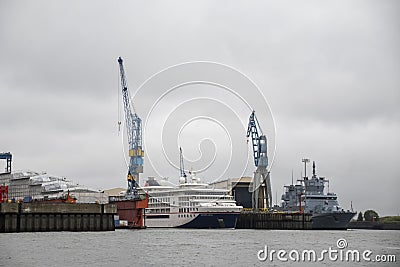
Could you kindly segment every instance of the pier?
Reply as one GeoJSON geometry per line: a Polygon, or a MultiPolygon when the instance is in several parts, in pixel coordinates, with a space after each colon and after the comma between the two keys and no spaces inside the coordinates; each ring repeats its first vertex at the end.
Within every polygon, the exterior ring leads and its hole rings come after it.
{"type": "Polygon", "coordinates": [[[15,232],[33,232],[56,231],[115,231],[114,216],[117,212],[115,204],[82,204],[60,203],[51,203],[39,202],[37,203],[0,203],[0,232],[6,233],[15,232]]]}
{"type": "Polygon", "coordinates": [[[312,225],[311,214],[301,213],[282,213],[260,212],[243,212],[239,215],[236,226],[236,229],[268,229],[291,230],[305,230],[312,229],[312,225]]]}

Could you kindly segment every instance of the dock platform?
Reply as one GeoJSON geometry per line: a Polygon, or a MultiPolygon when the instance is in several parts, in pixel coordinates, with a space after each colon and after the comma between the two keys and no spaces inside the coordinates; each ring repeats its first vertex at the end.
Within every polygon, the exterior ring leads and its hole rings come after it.
{"type": "Polygon", "coordinates": [[[114,216],[117,212],[116,205],[112,204],[82,204],[60,203],[32,202],[34,203],[0,203],[0,232],[4,233],[17,232],[33,232],[56,231],[115,231],[114,216]]]}
{"type": "Polygon", "coordinates": [[[312,225],[311,214],[301,213],[283,213],[261,212],[243,212],[239,215],[236,226],[236,229],[269,229],[292,230],[305,230],[312,229],[312,225]]]}

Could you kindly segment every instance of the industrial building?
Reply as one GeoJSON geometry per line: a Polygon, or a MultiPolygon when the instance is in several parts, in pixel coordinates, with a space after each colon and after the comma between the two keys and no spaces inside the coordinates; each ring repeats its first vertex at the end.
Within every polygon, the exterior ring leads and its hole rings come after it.
{"type": "Polygon", "coordinates": [[[113,188],[104,190],[104,193],[108,195],[109,199],[109,201],[116,201],[124,199],[126,192],[126,188],[122,188],[118,187],[117,188],[113,188]]]}
{"type": "Polygon", "coordinates": [[[238,178],[230,178],[226,180],[216,182],[209,184],[215,188],[220,189],[227,189],[231,191],[231,193],[234,197],[237,203],[237,205],[243,206],[243,208],[252,208],[252,199],[251,184],[252,178],[250,177],[242,177],[238,178]]]}

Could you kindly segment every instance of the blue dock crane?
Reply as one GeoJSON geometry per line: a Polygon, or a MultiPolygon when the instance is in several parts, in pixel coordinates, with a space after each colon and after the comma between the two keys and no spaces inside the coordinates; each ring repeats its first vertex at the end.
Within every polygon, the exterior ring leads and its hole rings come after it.
{"type": "Polygon", "coordinates": [[[140,197],[138,192],[139,180],[139,174],[143,172],[143,162],[144,152],[142,148],[142,122],[140,118],[135,111],[133,105],[130,100],[129,93],[127,86],[127,81],[123,65],[123,61],[121,57],[119,57],[118,60],[120,71],[123,101],[127,134],[128,143],[129,149],[129,165],[127,177],[128,185],[126,196],[127,199],[139,199],[140,197]]]}
{"type": "Polygon", "coordinates": [[[267,169],[268,165],[267,146],[267,138],[263,133],[254,111],[253,111],[250,116],[248,125],[247,136],[248,139],[251,135],[252,143],[254,163],[256,168],[254,174],[252,186],[252,207],[256,212],[260,209],[270,208],[272,205],[272,194],[270,178],[270,174],[267,169]]]}

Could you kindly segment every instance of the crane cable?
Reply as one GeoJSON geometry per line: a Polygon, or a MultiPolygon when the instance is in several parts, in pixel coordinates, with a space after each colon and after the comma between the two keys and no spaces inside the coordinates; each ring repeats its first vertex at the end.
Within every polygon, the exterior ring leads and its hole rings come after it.
{"type": "MultiPolygon", "coordinates": [[[[121,111],[121,100],[120,102],[121,96],[121,90],[120,90],[122,86],[120,78],[120,71],[118,68],[117,73],[118,71],[117,76],[118,80],[117,85],[118,92],[117,105],[117,114],[118,132],[118,136],[120,135],[122,122],[121,121],[121,116],[122,118],[121,111]]],[[[128,171],[129,171],[129,164],[125,156],[124,142],[123,141],[124,139],[122,134],[122,136],[121,141],[125,164],[128,171]]]]}

